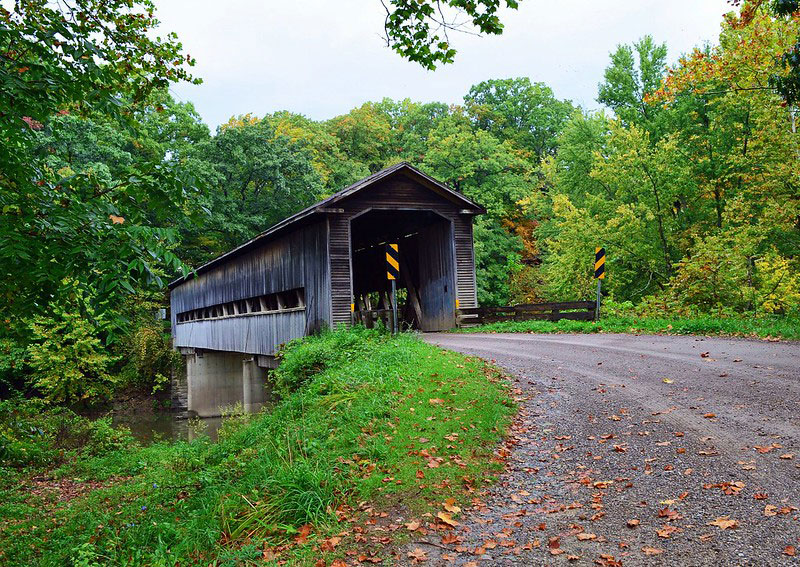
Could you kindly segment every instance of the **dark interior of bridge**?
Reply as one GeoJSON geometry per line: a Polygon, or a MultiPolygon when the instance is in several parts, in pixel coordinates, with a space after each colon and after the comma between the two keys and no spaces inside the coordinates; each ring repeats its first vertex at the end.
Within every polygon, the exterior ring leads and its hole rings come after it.
{"type": "MultiPolygon", "coordinates": [[[[356,312],[391,310],[390,296],[391,282],[387,278],[385,247],[387,243],[398,243],[400,255],[400,275],[397,281],[398,295],[398,318],[402,329],[438,330],[452,327],[455,314],[455,294],[452,227],[450,221],[432,211],[424,210],[372,210],[353,219],[351,226],[353,289],[356,312]]],[[[371,320],[363,322],[369,326],[371,320]]]]}

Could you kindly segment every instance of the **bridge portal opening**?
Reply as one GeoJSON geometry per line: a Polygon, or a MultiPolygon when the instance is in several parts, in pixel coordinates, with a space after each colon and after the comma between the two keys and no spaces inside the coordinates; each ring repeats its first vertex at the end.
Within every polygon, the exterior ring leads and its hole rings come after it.
{"type": "Polygon", "coordinates": [[[455,324],[456,294],[453,226],[451,221],[430,210],[390,210],[374,209],[351,219],[351,257],[353,293],[356,311],[365,311],[390,309],[391,282],[387,279],[385,249],[386,243],[398,243],[400,256],[400,275],[397,281],[398,297],[398,315],[401,329],[411,328],[426,331],[450,330],[455,324]]]}

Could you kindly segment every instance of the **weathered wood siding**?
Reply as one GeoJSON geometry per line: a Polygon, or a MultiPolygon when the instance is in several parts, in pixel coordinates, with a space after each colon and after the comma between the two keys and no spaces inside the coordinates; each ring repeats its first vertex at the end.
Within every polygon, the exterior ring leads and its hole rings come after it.
{"type": "Polygon", "coordinates": [[[350,252],[350,222],[352,218],[372,208],[378,209],[431,210],[452,222],[455,245],[455,295],[461,307],[477,307],[477,301],[472,234],[472,215],[461,214],[458,205],[403,175],[397,175],[366,189],[362,192],[339,202],[337,206],[342,207],[344,212],[331,217],[330,242],[332,291],[332,320],[334,324],[350,322],[350,307],[352,294],[350,252]]]}
{"type": "Polygon", "coordinates": [[[352,277],[350,247],[350,216],[342,214],[331,215],[329,221],[330,225],[329,242],[331,291],[331,321],[334,328],[341,324],[349,325],[350,321],[350,310],[352,299],[352,277]]]}
{"type": "Polygon", "coordinates": [[[449,329],[455,327],[455,304],[456,294],[454,272],[455,265],[453,251],[452,224],[442,220],[420,231],[420,242],[424,244],[424,253],[419,254],[420,285],[419,290],[423,315],[420,325],[422,331],[435,331],[449,329]]]}
{"type": "Polygon", "coordinates": [[[176,324],[175,347],[190,347],[250,354],[273,354],[277,346],[295,338],[304,336],[306,327],[306,312],[302,309],[290,312],[243,316],[176,324]]]}
{"type": "Polygon", "coordinates": [[[305,330],[306,334],[318,332],[324,327],[331,327],[331,273],[328,252],[328,240],[329,228],[327,219],[322,222],[307,227],[304,231],[304,279],[307,317],[305,330]]]}
{"type": "Polygon", "coordinates": [[[250,354],[273,354],[278,345],[330,325],[331,316],[330,273],[328,258],[328,223],[324,220],[291,232],[230,260],[175,287],[170,295],[174,346],[238,352],[250,354]],[[305,288],[306,308],[302,312],[250,314],[214,320],[177,323],[177,314],[194,309],[265,295],[297,288],[305,288]]]}

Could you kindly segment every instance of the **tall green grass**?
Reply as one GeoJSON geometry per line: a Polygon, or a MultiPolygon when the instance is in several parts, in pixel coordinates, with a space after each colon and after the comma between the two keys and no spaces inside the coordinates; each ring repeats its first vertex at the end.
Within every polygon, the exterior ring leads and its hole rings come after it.
{"type": "MultiPolygon", "coordinates": [[[[4,525],[0,539],[0,565],[237,565],[260,561],[264,548],[292,544],[281,557],[303,564],[319,557],[316,539],[342,530],[335,511],[365,500],[377,508],[399,502],[413,514],[429,510],[428,503],[459,495],[465,477],[479,479],[492,469],[491,451],[505,429],[514,407],[496,373],[479,361],[437,349],[409,335],[392,336],[357,328],[327,333],[289,345],[275,379],[285,397],[269,412],[223,424],[218,444],[204,440],[112,449],[101,455],[69,458],[57,468],[31,467],[23,470],[4,468],[0,488],[0,518],[4,525]],[[29,489],[35,477],[50,478],[78,489],[76,498],[60,502],[58,493],[29,489]],[[313,527],[307,543],[294,544],[295,535],[308,524],[313,527]],[[427,468],[421,449],[442,460],[437,468],[427,468]]],[[[337,551],[355,543],[343,541],[337,551]]]]}
{"type": "Polygon", "coordinates": [[[800,319],[793,317],[762,317],[758,318],[701,316],[687,317],[641,317],[609,315],[596,322],[562,320],[557,322],[543,321],[498,322],[460,330],[467,333],[486,332],[564,333],[596,333],[601,332],[618,333],[693,335],[715,335],[745,337],[774,338],[800,340],[800,319]]]}

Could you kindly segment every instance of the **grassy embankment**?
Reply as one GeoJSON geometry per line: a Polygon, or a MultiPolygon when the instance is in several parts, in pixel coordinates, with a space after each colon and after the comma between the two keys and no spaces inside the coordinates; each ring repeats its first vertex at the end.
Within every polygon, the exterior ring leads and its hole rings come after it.
{"type": "Polygon", "coordinates": [[[487,332],[560,333],[601,333],[667,334],[680,335],[714,335],[743,337],[776,338],[792,340],[800,340],[800,319],[789,317],[769,317],[757,318],[700,316],[690,317],[642,317],[610,315],[602,317],[600,322],[574,321],[562,320],[557,322],[543,321],[497,322],[459,330],[466,333],[487,332]]]}
{"type": "Polygon", "coordinates": [[[441,351],[407,335],[395,337],[363,330],[331,332],[290,346],[276,380],[287,393],[271,412],[231,419],[223,425],[218,444],[202,440],[141,446],[105,425],[87,428],[75,415],[12,411],[6,402],[0,415],[0,521],[0,563],[7,565],[241,565],[276,557],[300,565],[311,565],[324,556],[325,564],[353,549],[370,557],[387,557],[386,545],[410,537],[399,516],[435,522],[446,498],[461,500],[501,464],[491,454],[509,421],[514,407],[497,372],[476,359],[441,351]],[[70,431],[82,430],[82,442],[70,442],[70,431]],[[375,523],[388,528],[374,534],[375,523]]]}

